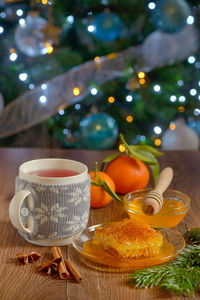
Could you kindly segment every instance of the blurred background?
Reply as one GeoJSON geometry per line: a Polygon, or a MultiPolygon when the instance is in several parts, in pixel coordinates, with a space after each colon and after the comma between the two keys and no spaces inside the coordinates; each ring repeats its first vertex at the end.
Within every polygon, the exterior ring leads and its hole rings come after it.
{"type": "Polygon", "coordinates": [[[30,1],[10,0],[0,0],[0,141],[0,147],[52,147],[98,149],[98,150],[120,148],[119,133],[123,133],[130,144],[146,144],[165,149],[199,149],[200,123],[200,61],[199,48],[200,8],[199,1],[171,0],[148,1],[144,0],[103,0],[99,1],[91,0],[34,0],[30,1]]]}

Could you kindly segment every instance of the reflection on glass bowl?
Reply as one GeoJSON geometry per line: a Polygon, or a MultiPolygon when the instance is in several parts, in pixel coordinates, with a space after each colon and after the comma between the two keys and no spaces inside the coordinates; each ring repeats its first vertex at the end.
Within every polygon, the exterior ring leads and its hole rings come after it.
{"type": "Polygon", "coordinates": [[[76,250],[80,254],[81,260],[89,266],[100,271],[113,272],[127,272],[132,270],[139,269],[146,267],[157,265],[164,263],[172,259],[182,252],[185,246],[185,241],[181,234],[175,231],[165,228],[156,228],[163,235],[164,241],[161,251],[158,255],[133,259],[120,258],[111,254],[105,250],[103,246],[100,242],[95,239],[95,232],[97,227],[105,225],[104,224],[100,224],[87,228],[82,232],[77,233],[74,238],[73,245],[76,250]]]}
{"type": "Polygon", "coordinates": [[[190,208],[191,201],[190,197],[183,193],[175,190],[167,190],[163,195],[164,200],[163,202],[163,206],[159,213],[153,216],[147,215],[142,211],[142,203],[146,195],[152,189],[144,189],[142,190],[134,191],[129,193],[124,196],[123,200],[124,206],[130,218],[134,217],[145,222],[153,227],[160,227],[171,228],[176,226],[183,220],[190,208]]]}

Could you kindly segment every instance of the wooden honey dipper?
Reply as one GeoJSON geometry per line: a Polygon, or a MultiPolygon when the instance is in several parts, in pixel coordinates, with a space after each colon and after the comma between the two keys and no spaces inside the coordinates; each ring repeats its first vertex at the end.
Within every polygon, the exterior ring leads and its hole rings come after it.
{"type": "Polygon", "coordinates": [[[150,215],[154,215],[158,213],[162,207],[163,203],[163,194],[170,184],[173,177],[173,172],[172,168],[168,167],[164,169],[163,169],[159,175],[154,189],[148,193],[147,194],[144,199],[142,205],[142,209],[145,214],[150,215]]]}

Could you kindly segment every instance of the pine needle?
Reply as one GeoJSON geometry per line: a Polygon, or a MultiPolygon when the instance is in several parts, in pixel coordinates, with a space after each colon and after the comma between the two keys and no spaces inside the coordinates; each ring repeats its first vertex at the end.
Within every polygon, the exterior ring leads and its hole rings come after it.
{"type": "Polygon", "coordinates": [[[141,270],[138,270],[134,273],[129,275],[128,283],[133,283],[136,288],[150,288],[158,286],[162,289],[167,290],[172,293],[182,296],[187,295],[194,295],[194,292],[200,288],[200,245],[188,245],[180,255],[174,260],[165,265],[157,266],[141,270]]]}

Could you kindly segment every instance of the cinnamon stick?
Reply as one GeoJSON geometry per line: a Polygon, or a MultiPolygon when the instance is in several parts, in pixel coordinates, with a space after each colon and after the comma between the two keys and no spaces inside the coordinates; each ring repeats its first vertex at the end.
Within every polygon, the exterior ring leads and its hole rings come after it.
{"type": "Polygon", "coordinates": [[[65,263],[67,267],[67,268],[76,281],[80,281],[82,280],[82,276],[71,261],[68,259],[67,260],[66,258],[65,263]]]}
{"type": "Polygon", "coordinates": [[[61,279],[66,279],[70,277],[70,275],[66,267],[65,262],[62,255],[61,249],[58,247],[54,247],[53,246],[52,251],[54,258],[55,259],[61,258],[61,261],[58,266],[58,271],[61,279]]]}

